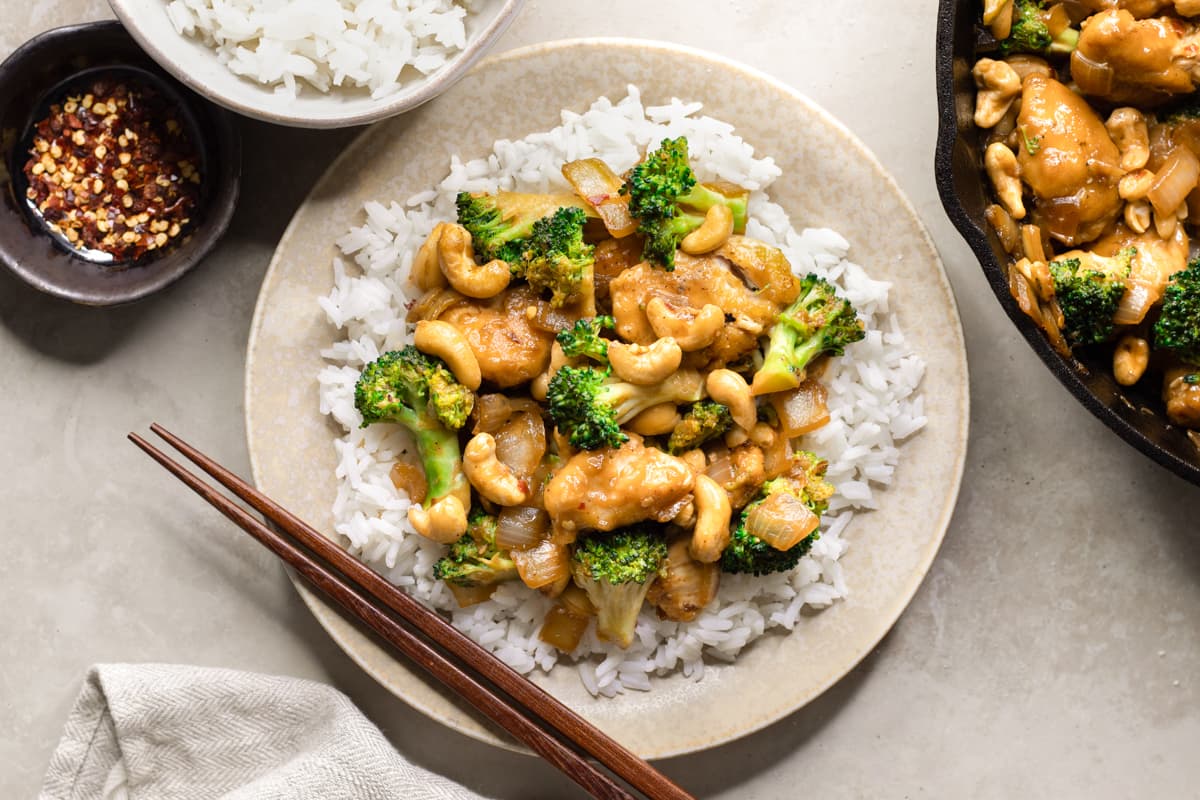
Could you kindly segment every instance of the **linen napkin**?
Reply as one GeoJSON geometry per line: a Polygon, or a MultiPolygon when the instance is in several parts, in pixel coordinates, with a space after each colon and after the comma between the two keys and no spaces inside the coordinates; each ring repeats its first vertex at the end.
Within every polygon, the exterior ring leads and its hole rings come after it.
{"type": "Polygon", "coordinates": [[[158,798],[223,798],[227,800],[318,798],[322,800],[471,800],[481,797],[404,759],[342,693],[310,681],[219,669],[159,664],[111,664],[91,667],[49,766],[39,800],[154,800],[158,798]]]}

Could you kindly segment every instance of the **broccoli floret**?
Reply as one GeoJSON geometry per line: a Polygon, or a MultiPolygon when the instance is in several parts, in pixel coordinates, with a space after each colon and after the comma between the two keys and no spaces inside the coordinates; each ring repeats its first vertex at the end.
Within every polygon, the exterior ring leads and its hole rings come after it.
{"type": "Polygon", "coordinates": [[[570,193],[550,195],[500,192],[495,195],[463,193],[457,196],[457,221],[471,234],[473,246],[477,256],[486,260],[499,259],[513,265],[518,264],[527,245],[526,239],[532,235],[535,223],[563,208],[578,208],[588,213],[583,201],[570,193]]]}
{"type": "Polygon", "coordinates": [[[651,406],[666,402],[683,403],[700,401],[703,396],[703,382],[692,372],[680,371],[661,383],[651,386],[636,385],[613,378],[611,369],[564,366],[557,371],[549,384],[547,396],[548,411],[560,432],[567,436],[574,447],[591,450],[607,446],[618,447],[629,439],[619,426],[651,406]]]}
{"type": "Polygon", "coordinates": [[[508,552],[497,547],[495,543],[497,519],[476,506],[470,514],[467,532],[450,546],[448,554],[435,563],[433,573],[436,578],[463,587],[474,587],[498,583],[519,577],[516,567],[508,552]]]}
{"type": "Polygon", "coordinates": [[[1056,54],[1068,54],[1075,50],[1079,40],[1079,30],[1067,26],[1056,36],[1050,33],[1045,12],[1046,4],[1045,0],[1015,0],[1011,31],[1008,37],[1000,42],[1000,49],[1003,54],[1022,53],[1030,53],[1043,55],[1056,54]]]}
{"type": "Polygon", "coordinates": [[[720,566],[724,572],[761,575],[792,570],[819,537],[819,532],[815,531],[790,548],[782,551],[775,548],[748,532],[747,523],[750,512],[770,496],[779,492],[788,492],[803,502],[819,517],[828,506],[828,499],[833,493],[833,486],[824,480],[825,462],[809,453],[799,453],[797,457],[801,471],[798,477],[788,476],[773,479],[763,484],[757,498],[743,509],[736,527],[732,530],[730,541],[721,555],[720,566]]]}
{"type": "Polygon", "coordinates": [[[669,454],[676,455],[698,447],[728,430],[732,424],[732,417],[729,407],[711,400],[704,400],[695,404],[675,427],[670,436],[667,447],[669,454]]]}
{"type": "Polygon", "coordinates": [[[616,530],[610,533],[594,533],[577,540],[571,561],[571,570],[575,583],[586,592],[597,612],[597,631],[600,637],[626,647],[632,642],[638,616],[651,582],[660,572],[667,557],[667,546],[663,535],[649,524],[616,530]]]}
{"type": "Polygon", "coordinates": [[[1085,345],[1103,342],[1110,338],[1114,329],[1113,317],[1126,290],[1125,278],[1129,276],[1134,249],[1130,248],[1112,257],[1104,257],[1084,252],[1080,256],[1048,263],[1057,300],[1065,322],[1063,333],[1074,345],[1085,345]]]}
{"type": "Polygon", "coordinates": [[[577,320],[572,327],[559,332],[556,338],[565,355],[570,358],[584,356],[592,359],[603,365],[608,365],[608,340],[601,336],[601,332],[606,329],[612,329],[616,326],[612,316],[598,316],[577,320]]]}
{"type": "Polygon", "coordinates": [[[413,434],[429,488],[427,498],[430,503],[452,492],[465,491],[467,487],[462,471],[460,446],[456,430],[464,425],[473,406],[474,394],[455,380],[444,363],[409,346],[399,351],[389,351],[364,367],[355,386],[355,405],[363,418],[362,427],[377,422],[393,422],[408,428],[413,434]]]}
{"type": "Polygon", "coordinates": [[[764,394],[796,388],[802,381],[808,364],[821,354],[842,355],[845,347],[864,338],[865,331],[850,302],[839,296],[831,283],[810,273],[801,281],[799,297],[780,314],[771,331],[763,363],[752,379],[753,394],[764,394]]]}
{"type": "Polygon", "coordinates": [[[1200,258],[1190,262],[1186,269],[1175,274],[1166,288],[1160,317],[1154,325],[1154,342],[1157,349],[1169,350],[1187,364],[1200,366],[1200,258]]]}
{"type": "Polygon", "coordinates": [[[658,149],[648,154],[643,162],[632,168],[620,192],[630,197],[630,213],[639,223],[638,231],[645,237],[643,253],[646,260],[673,271],[676,250],[681,240],[701,225],[709,208],[718,205],[726,205],[733,214],[735,232],[744,232],[747,215],[748,192],[737,187],[711,184],[699,184],[688,162],[688,147],[686,137],[664,140],[658,149]]]}
{"type": "Polygon", "coordinates": [[[534,223],[518,260],[510,263],[516,276],[525,278],[534,289],[552,292],[551,305],[556,308],[578,299],[591,273],[594,262],[594,247],[583,240],[583,226],[587,216],[581,208],[563,207],[534,223]]]}

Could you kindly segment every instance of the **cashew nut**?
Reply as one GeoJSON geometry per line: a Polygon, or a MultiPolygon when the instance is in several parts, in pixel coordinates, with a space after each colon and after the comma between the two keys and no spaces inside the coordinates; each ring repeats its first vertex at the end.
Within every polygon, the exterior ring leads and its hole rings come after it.
{"type": "Polygon", "coordinates": [[[985,129],[994,127],[1007,114],[1015,99],[1021,92],[1021,78],[1012,66],[1006,62],[983,58],[977,62],[972,72],[977,88],[974,122],[979,127],[985,129]]]}
{"type": "Polygon", "coordinates": [[[1054,78],[1056,73],[1046,60],[1040,57],[1029,54],[1017,54],[1005,57],[1005,61],[1015,71],[1022,82],[1031,74],[1037,74],[1049,78],[1054,78]]]}
{"type": "Polygon", "coordinates": [[[534,378],[530,385],[530,392],[534,399],[544,401],[548,393],[548,384],[558,370],[562,367],[571,363],[571,359],[567,357],[560,344],[556,341],[551,344],[550,359],[546,371],[534,378]]]}
{"type": "Polygon", "coordinates": [[[608,345],[608,357],[613,370],[620,378],[630,383],[641,385],[654,385],[663,381],[679,368],[682,360],[682,349],[673,338],[668,337],[657,340],[654,344],[647,346],[614,341],[608,345]]]}
{"type": "Polygon", "coordinates": [[[717,369],[709,373],[706,380],[706,389],[712,399],[729,407],[734,421],[742,429],[748,431],[754,428],[757,421],[757,414],[754,400],[749,386],[741,375],[728,369],[717,369]]]}
{"type": "Polygon", "coordinates": [[[682,311],[668,303],[660,297],[654,297],[646,304],[645,313],[654,332],[659,338],[673,338],[682,351],[689,352],[702,349],[712,344],[725,322],[724,312],[718,305],[707,304],[697,312],[689,307],[682,311]]]}
{"type": "Polygon", "coordinates": [[[506,262],[495,259],[481,266],[476,263],[470,234],[464,227],[454,224],[447,224],[440,237],[437,247],[441,270],[452,287],[462,294],[472,298],[485,299],[493,297],[505,289],[511,280],[511,270],[506,262]]]}
{"type": "Polygon", "coordinates": [[[765,451],[770,449],[776,442],[777,434],[774,428],[765,423],[756,423],[749,432],[749,439],[752,443],[765,451]]]}
{"type": "Polygon", "coordinates": [[[1161,213],[1155,209],[1153,212],[1153,219],[1155,230],[1159,237],[1164,240],[1170,239],[1175,232],[1178,222],[1178,208],[1167,213],[1161,213]]]}
{"type": "Polygon", "coordinates": [[[412,279],[420,290],[427,291],[447,286],[446,278],[440,267],[437,256],[439,243],[443,233],[448,224],[440,221],[433,229],[429,236],[419,249],[412,263],[411,271],[412,279]]]}
{"type": "Polygon", "coordinates": [[[694,527],[696,520],[696,509],[694,500],[689,500],[671,521],[672,525],[685,529],[690,529],[694,527]]]}
{"type": "Polygon", "coordinates": [[[735,426],[726,431],[723,437],[723,440],[726,446],[731,449],[738,447],[750,440],[747,431],[740,427],[735,426]]]}
{"type": "Polygon", "coordinates": [[[1127,171],[1138,170],[1145,167],[1150,156],[1148,127],[1145,117],[1139,110],[1129,107],[1115,109],[1105,123],[1105,127],[1121,154],[1121,168],[1127,171]]]}
{"type": "Polygon", "coordinates": [[[1113,362],[1113,371],[1116,381],[1123,386],[1132,386],[1140,380],[1148,365],[1149,355],[1149,342],[1144,338],[1133,335],[1125,335],[1119,341],[1114,351],[1113,362]]]}
{"type": "Polygon", "coordinates": [[[988,26],[995,39],[1000,40],[1007,39],[1011,32],[1014,13],[1014,5],[1013,0],[984,0],[983,23],[988,26]]]}
{"type": "Polygon", "coordinates": [[[733,233],[734,227],[734,219],[732,211],[725,205],[720,204],[712,206],[707,212],[704,221],[701,226],[686,236],[680,243],[680,249],[689,254],[696,255],[712,252],[723,245],[733,233]]]}
{"type": "Polygon", "coordinates": [[[668,434],[678,425],[681,419],[675,404],[671,402],[666,402],[651,407],[641,412],[627,424],[628,429],[642,436],[654,436],[668,434]]]}
{"type": "Polygon", "coordinates": [[[1156,179],[1155,174],[1148,169],[1140,168],[1132,171],[1123,176],[1118,183],[1119,196],[1125,201],[1135,201],[1145,198],[1156,179]]]}
{"type": "Polygon", "coordinates": [[[1188,17],[1200,16],[1200,0],[1174,0],[1175,12],[1181,16],[1188,17]]]}
{"type": "Polygon", "coordinates": [[[422,320],[417,323],[413,341],[418,350],[443,360],[457,381],[473,391],[479,389],[482,379],[479,363],[465,336],[455,327],[449,323],[437,320],[422,320]]]}
{"type": "Polygon", "coordinates": [[[693,491],[696,517],[691,540],[688,549],[692,558],[703,563],[713,563],[718,561],[730,538],[731,503],[728,493],[708,475],[697,475],[693,491]]]}
{"type": "Polygon", "coordinates": [[[528,499],[529,493],[526,486],[516,476],[511,468],[500,462],[496,455],[496,443],[494,437],[487,433],[481,433],[474,436],[468,443],[463,453],[463,469],[468,480],[485,499],[502,506],[516,506],[528,499]]]}
{"type": "Polygon", "coordinates": [[[1138,234],[1144,233],[1149,229],[1152,222],[1151,207],[1149,201],[1142,199],[1127,203],[1124,212],[1124,221],[1131,230],[1138,234]]]}
{"type": "Polygon", "coordinates": [[[989,145],[985,153],[985,167],[1000,200],[1014,219],[1024,219],[1026,212],[1022,197],[1022,190],[1017,159],[1014,153],[1005,144],[997,142],[989,145]]]}
{"type": "Polygon", "coordinates": [[[467,531],[467,517],[465,508],[461,500],[455,495],[446,495],[435,502],[427,509],[415,504],[409,508],[408,519],[413,528],[421,535],[434,541],[447,544],[457,541],[467,531]]]}
{"type": "Polygon", "coordinates": [[[703,450],[697,448],[686,452],[678,456],[682,460],[691,468],[693,472],[699,474],[705,472],[707,465],[707,460],[703,450]]]}
{"type": "Polygon", "coordinates": [[[1013,265],[1013,269],[1019,272],[1026,278],[1037,297],[1044,302],[1049,302],[1054,295],[1053,281],[1046,261],[1032,261],[1028,258],[1022,258],[1013,265]]]}

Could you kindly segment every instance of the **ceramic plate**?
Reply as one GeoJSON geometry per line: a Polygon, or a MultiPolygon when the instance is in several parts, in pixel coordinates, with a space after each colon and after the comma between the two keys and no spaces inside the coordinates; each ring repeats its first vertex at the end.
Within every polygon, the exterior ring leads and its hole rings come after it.
{"type": "MultiPolygon", "coordinates": [[[[789,212],[796,227],[830,226],[851,241],[851,258],[894,286],[893,303],[911,345],[928,363],[923,389],[929,425],[902,445],[903,456],[892,487],[878,494],[880,509],[857,516],[847,534],[852,547],[842,559],[850,590],[848,599],[803,620],[799,635],[766,635],[744,651],[734,665],[712,664],[700,683],[676,676],[654,680],[654,691],[598,700],[588,695],[571,664],[533,679],[637,753],[652,759],[701,750],[750,733],[805,705],[853,668],[887,632],[916,591],[943,539],[959,486],[967,443],[968,387],[964,345],[954,299],[932,244],[909,203],[872,155],[832,117],[796,92],[756,72],[712,56],[675,47],[628,40],[583,40],[535,46],[494,57],[433,104],[371,128],[332,166],[290,223],[264,281],[250,337],[247,365],[246,425],[254,476],[260,488],[320,528],[331,531],[337,425],[319,414],[316,375],[323,362],[318,352],[338,338],[316,303],[331,289],[334,240],[361,220],[364,201],[402,201],[442,179],[453,153],[467,160],[488,153],[495,138],[517,138],[558,125],[562,108],[584,111],[597,96],[623,97],[630,82],[639,86],[647,106],[677,97],[704,102],[704,113],[731,122],[759,154],[772,154],[784,171],[770,192],[789,212]]],[[[484,741],[511,746],[477,716],[385,650],[303,586],[297,587],[320,622],[353,659],[400,698],[450,727],[484,741]]]]}

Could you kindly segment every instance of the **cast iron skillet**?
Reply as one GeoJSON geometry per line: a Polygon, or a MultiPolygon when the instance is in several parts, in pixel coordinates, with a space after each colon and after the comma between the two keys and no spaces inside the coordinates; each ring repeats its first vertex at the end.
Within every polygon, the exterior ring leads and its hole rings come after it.
{"type": "Polygon", "coordinates": [[[991,287],[1012,322],[1051,371],[1088,410],[1133,446],[1161,465],[1200,486],[1200,436],[1168,423],[1159,397],[1160,381],[1150,379],[1134,387],[1120,387],[1111,376],[1111,351],[1079,349],[1071,359],[1061,356],[1049,343],[1040,329],[1018,308],[1009,291],[1005,264],[1009,258],[983,217],[990,200],[990,189],[983,166],[983,141],[973,123],[975,86],[971,75],[977,39],[978,0],[941,0],[938,20],[936,74],[939,111],[939,129],[935,163],[936,180],[942,203],[950,218],[975,253],[991,287]]]}

